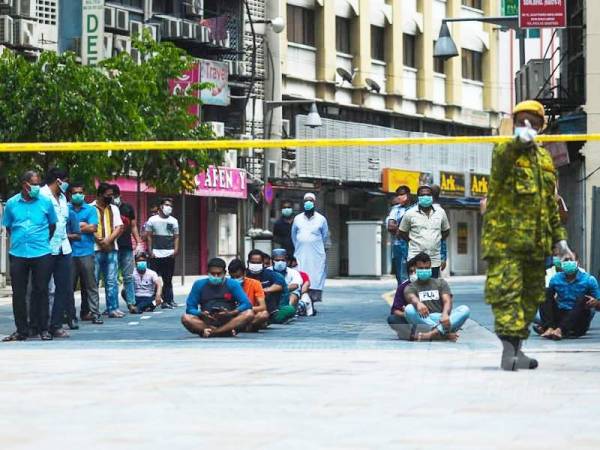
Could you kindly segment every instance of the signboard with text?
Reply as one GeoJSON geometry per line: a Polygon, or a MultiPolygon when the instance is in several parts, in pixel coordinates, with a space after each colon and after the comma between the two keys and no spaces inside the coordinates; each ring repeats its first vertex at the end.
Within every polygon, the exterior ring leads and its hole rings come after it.
{"type": "Polygon", "coordinates": [[[464,173],[443,172],[443,170],[440,174],[440,188],[442,196],[465,196],[465,177],[464,173]]]}
{"type": "Polygon", "coordinates": [[[200,79],[202,83],[208,82],[212,84],[212,87],[201,91],[201,96],[202,104],[206,105],[223,106],[229,106],[230,102],[230,91],[228,82],[229,70],[228,64],[223,62],[208,60],[201,60],[201,72],[200,79]]]}
{"type": "Polygon", "coordinates": [[[518,16],[519,6],[519,0],[502,0],[502,15],[505,16],[518,16]]]}
{"type": "Polygon", "coordinates": [[[520,0],[519,9],[519,28],[563,28],[567,26],[567,9],[566,0],[520,0]]]}
{"type": "Polygon", "coordinates": [[[415,194],[419,186],[423,184],[433,184],[433,179],[432,174],[428,172],[422,172],[388,168],[384,168],[382,171],[382,190],[385,192],[394,193],[399,186],[404,185],[408,186],[413,194],[415,194]]]}
{"type": "Polygon", "coordinates": [[[82,5],[82,28],[81,51],[81,59],[83,65],[95,65],[105,57],[104,52],[104,0],[83,0],[82,5]]]}
{"type": "MultiPolygon", "coordinates": [[[[200,72],[199,63],[194,63],[190,69],[186,71],[180,76],[178,78],[169,80],[169,90],[172,95],[183,95],[198,96],[198,91],[192,91],[192,85],[199,83],[200,72]]],[[[200,112],[200,104],[194,104],[189,107],[188,113],[199,118],[200,112]]]]}
{"type": "Polygon", "coordinates": [[[196,195],[207,197],[223,197],[245,199],[247,198],[247,191],[246,172],[241,169],[226,167],[220,167],[210,166],[206,171],[198,175],[196,179],[197,188],[196,195]]]}
{"type": "Polygon", "coordinates": [[[486,197],[488,193],[489,186],[489,182],[490,178],[489,175],[479,174],[471,174],[470,178],[471,194],[472,197],[486,197]]]}

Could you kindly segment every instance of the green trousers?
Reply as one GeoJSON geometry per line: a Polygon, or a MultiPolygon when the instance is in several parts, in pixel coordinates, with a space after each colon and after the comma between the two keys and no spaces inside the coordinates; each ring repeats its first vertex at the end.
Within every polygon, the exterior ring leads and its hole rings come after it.
{"type": "Polygon", "coordinates": [[[535,316],[538,306],[545,300],[545,267],[544,260],[535,260],[510,257],[488,259],[488,270],[485,291],[485,302],[491,305],[495,320],[495,330],[496,334],[526,339],[529,335],[529,327],[535,316]]]}

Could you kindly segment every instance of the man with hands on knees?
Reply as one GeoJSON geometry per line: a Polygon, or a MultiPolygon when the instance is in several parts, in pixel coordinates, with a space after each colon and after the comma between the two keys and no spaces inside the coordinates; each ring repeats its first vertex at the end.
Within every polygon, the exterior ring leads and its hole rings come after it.
{"type": "Polygon", "coordinates": [[[195,282],[186,302],[186,313],[182,317],[182,324],[187,330],[204,338],[215,337],[225,337],[235,336],[238,330],[245,329],[255,319],[251,304],[238,281],[225,277],[226,264],[224,260],[215,257],[208,262],[208,278],[199,280],[195,282]]]}

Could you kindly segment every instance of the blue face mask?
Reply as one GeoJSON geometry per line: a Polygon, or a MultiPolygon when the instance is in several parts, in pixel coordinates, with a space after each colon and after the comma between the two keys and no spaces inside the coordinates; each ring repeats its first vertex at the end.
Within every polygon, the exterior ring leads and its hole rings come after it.
{"type": "Polygon", "coordinates": [[[38,198],[39,196],[40,190],[40,186],[38,185],[29,185],[30,187],[29,196],[34,199],[38,198]]]}
{"type": "Polygon", "coordinates": [[[239,278],[232,278],[232,280],[241,285],[243,285],[244,279],[243,277],[239,278]]]}
{"type": "Polygon", "coordinates": [[[208,282],[212,285],[220,285],[223,281],[223,277],[210,275],[208,277],[208,282]]]}
{"type": "Polygon", "coordinates": [[[136,264],[137,270],[141,272],[143,272],[147,270],[147,261],[138,261],[136,264]]]}
{"type": "Polygon", "coordinates": [[[85,196],[81,193],[76,193],[72,195],[72,203],[75,205],[82,205],[84,201],[85,196]]]}
{"type": "Polygon", "coordinates": [[[62,180],[59,186],[60,189],[63,194],[66,193],[69,187],[69,183],[62,180]]]}
{"type": "Polygon", "coordinates": [[[312,211],[314,208],[314,202],[312,201],[305,201],[304,204],[304,210],[307,211],[312,211]]]}
{"type": "Polygon", "coordinates": [[[274,270],[280,272],[282,272],[286,270],[287,269],[287,265],[286,261],[274,261],[273,266],[274,270]]]}
{"type": "Polygon", "coordinates": [[[561,265],[564,272],[569,275],[576,273],[578,269],[578,265],[576,261],[562,261],[561,265]]]}
{"type": "Polygon", "coordinates": [[[418,196],[418,202],[419,206],[426,208],[430,207],[433,204],[433,200],[432,196],[428,195],[424,195],[422,196],[418,196]]]}
{"type": "Polygon", "coordinates": [[[282,211],[282,215],[285,217],[290,217],[293,213],[293,209],[291,208],[283,208],[282,211]]]}
{"type": "Polygon", "coordinates": [[[554,256],[553,259],[553,264],[556,269],[558,269],[562,268],[562,263],[559,257],[558,256],[554,256]]]}
{"type": "Polygon", "coordinates": [[[433,269],[429,268],[427,269],[416,269],[416,273],[418,280],[422,281],[426,281],[432,278],[432,270],[433,269]]]}

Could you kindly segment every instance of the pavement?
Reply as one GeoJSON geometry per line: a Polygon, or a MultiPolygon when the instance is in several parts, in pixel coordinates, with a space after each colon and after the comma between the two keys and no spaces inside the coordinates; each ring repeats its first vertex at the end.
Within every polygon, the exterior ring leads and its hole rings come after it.
{"type": "MultiPolygon", "coordinates": [[[[50,342],[32,341],[0,345],[0,449],[62,448],[70,449],[88,445],[96,449],[185,449],[189,448],[306,449],[507,449],[600,448],[600,438],[593,424],[599,415],[600,325],[596,320],[588,337],[555,343],[532,336],[526,349],[540,360],[539,370],[508,373],[498,370],[500,346],[491,331],[492,317],[483,300],[483,277],[450,279],[456,303],[470,305],[473,320],[468,321],[457,343],[414,343],[399,341],[384,322],[390,309],[383,296],[394,288],[393,280],[330,280],[316,318],[299,318],[290,325],[274,326],[264,332],[206,340],[187,334],[178,323],[184,308],[109,320],[99,327],[86,323],[68,339],[50,342]]],[[[6,301],[0,301],[0,336],[13,331],[11,308],[6,301]]],[[[183,304],[187,285],[176,287],[177,301],[183,304]]]]}

